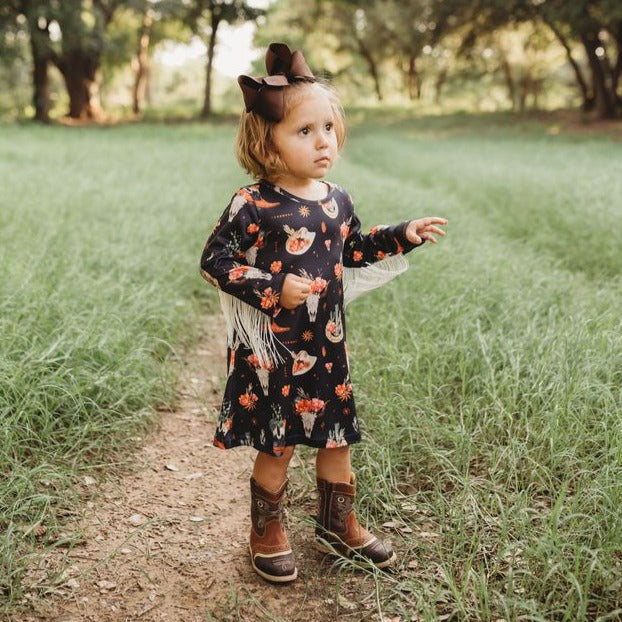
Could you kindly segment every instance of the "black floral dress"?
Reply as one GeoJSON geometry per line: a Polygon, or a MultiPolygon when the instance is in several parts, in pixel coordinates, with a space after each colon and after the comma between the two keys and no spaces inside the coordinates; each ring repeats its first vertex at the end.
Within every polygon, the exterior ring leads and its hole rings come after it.
{"type": "Polygon", "coordinates": [[[405,237],[406,221],[394,226],[374,227],[369,234],[363,235],[349,195],[337,185],[328,184],[328,195],[320,201],[304,200],[266,181],[242,188],[235,194],[206,243],[201,260],[201,275],[230,297],[245,316],[263,321],[277,357],[258,356],[247,339],[242,339],[230,328],[228,354],[228,376],[213,444],[224,449],[247,444],[274,456],[281,455],[286,446],[303,444],[319,448],[340,447],[359,441],[360,434],[350,378],[344,309],[344,271],[371,265],[415,248],[405,237]],[[291,311],[279,306],[279,296],[287,272],[312,280],[312,293],[304,304],[291,311]]]}

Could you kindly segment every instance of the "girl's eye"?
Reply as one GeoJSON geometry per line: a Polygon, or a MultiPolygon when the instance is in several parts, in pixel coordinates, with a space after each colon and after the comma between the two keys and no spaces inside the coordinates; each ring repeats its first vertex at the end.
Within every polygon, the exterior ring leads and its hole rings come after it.
{"type": "Polygon", "coordinates": [[[309,131],[309,128],[307,127],[300,129],[300,133],[305,136],[308,135],[309,131]]]}
{"type": "Polygon", "coordinates": [[[332,122],[326,124],[325,129],[328,131],[332,131],[332,130],[334,126],[332,122]]]}

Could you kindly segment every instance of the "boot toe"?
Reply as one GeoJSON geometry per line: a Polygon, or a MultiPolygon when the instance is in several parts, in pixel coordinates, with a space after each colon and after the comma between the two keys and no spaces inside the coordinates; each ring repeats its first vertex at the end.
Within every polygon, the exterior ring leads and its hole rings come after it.
{"type": "Polygon", "coordinates": [[[384,568],[393,564],[397,557],[390,546],[381,541],[377,538],[375,538],[359,550],[360,556],[369,561],[377,567],[380,568],[384,568]]]}
{"type": "Polygon", "coordinates": [[[294,554],[290,551],[285,553],[264,556],[260,554],[251,555],[253,567],[257,573],[265,579],[269,581],[280,583],[292,581],[297,578],[297,571],[294,554]]]}

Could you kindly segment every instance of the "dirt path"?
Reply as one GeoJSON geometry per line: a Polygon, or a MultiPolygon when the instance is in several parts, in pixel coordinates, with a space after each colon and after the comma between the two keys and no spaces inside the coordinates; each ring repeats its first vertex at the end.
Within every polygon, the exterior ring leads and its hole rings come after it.
{"type": "Polygon", "coordinates": [[[85,504],[83,515],[67,526],[67,531],[81,533],[78,545],[69,549],[60,547],[44,553],[29,576],[32,583],[58,586],[45,599],[33,598],[29,612],[14,618],[14,622],[111,622],[140,621],[201,622],[205,620],[263,620],[309,622],[335,619],[344,615],[350,620],[379,619],[370,605],[357,604],[361,590],[368,594],[373,587],[364,577],[340,573],[312,549],[312,529],[308,517],[314,507],[309,459],[297,457],[290,470],[290,537],[297,554],[300,576],[293,584],[275,587],[255,575],[248,561],[247,541],[249,525],[249,482],[254,450],[243,448],[225,452],[210,445],[224,378],[224,335],[220,320],[210,319],[210,334],[219,336],[204,340],[185,362],[176,411],[163,414],[161,427],[149,437],[136,457],[136,467],[119,479],[102,484],[84,479],[92,499],[85,504]]]}

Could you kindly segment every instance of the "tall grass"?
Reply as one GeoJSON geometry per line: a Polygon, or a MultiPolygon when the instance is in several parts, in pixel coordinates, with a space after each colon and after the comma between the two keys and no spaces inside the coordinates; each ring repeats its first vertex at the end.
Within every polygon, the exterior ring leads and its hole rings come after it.
{"type": "Polygon", "coordinates": [[[619,143],[540,136],[525,140],[515,136],[425,136],[413,124],[409,138],[389,130],[360,132],[351,143],[353,154],[343,173],[356,190],[361,214],[383,213],[387,220],[411,214],[440,214],[450,218],[449,235],[442,247],[422,249],[411,254],[411,270],[398,283],[351,308],[349,326],[355,382],[369,440],[356,455],[371,507],[384,516],[399,516],[414,532],[402,540],[404,573],[398,585],[386,584],[384,597],[390,610],[405,615],[414,608],[428,620],[445,613],[456,619],[561,620],[618,619],[622,614],[622,520],[619,509],[622,498],[622,321],[619,310],[622,299],[622,204],[619,143]],[[407,567],[411,560],[419,560],[416,570],[407,567]]]}
{"type": "MultiPolygon", "coordinates": [[[[370,523],[403,522],[393,539],[401,559],[395,574],[379,581],[379,604],[386,613],[435,621],[441,614],[456,620],[602,620],[622,617],[622,518],[622,428],[621,231],[621,144],[592,136],[549,135],[544,123],[498,116],[408,120],[396,113],[379,115],[372,123],[356,110],[346,155],[332,177],[352,193],[365,226],[426,214],[447,215],[449,235],[438,248],[429,245],[410,254],[411,270],[396,281],[354,303],[348,312],[354,383],[366,440],[353,451],[361,493],[360,512],[370,523]]],[[[169,361],[200,330],[206,305],[216,306],[214,292],[197,277],[197,258],[206,235],[236,186],[244,181],[231,156],[233,127],[216,125],[140,126],[103,129],[0,127],[0,330],[0,528],[0,586],[9,602],[20,597],[24,563],[41,525],[51,528],[72,494],[78,475],[120,458],[128,439],[154,423],[153,406],[170,403],[173,378],[169,361]]]]}
{"type": "Polygon", "coordinates": [[[120,458],[128,439],[155,423],[154,407],[171,403],[174,380],[169,363],[178,348],[199,332],[207,291],[198,276],[198,257],[218,207],[242,179],[232,161],[230,127],[188,126],[171,129],[164,126],[136,126],[105,129],[3,126],[0,135],[0,251],[3,277],[0,281],[0,493],[0,590],[10,602],[20,596],[25,555],[44,526],[53,543],[55,522],[71,498],[80,474],[120,458]]]}

